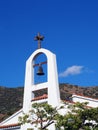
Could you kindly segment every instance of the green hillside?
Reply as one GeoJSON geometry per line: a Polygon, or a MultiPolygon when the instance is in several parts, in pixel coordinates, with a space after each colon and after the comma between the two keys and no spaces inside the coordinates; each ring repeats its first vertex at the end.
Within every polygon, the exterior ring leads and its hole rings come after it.
{"type": "MultiPolygon", "coordinates": [[[[12,88],[4,87],[0,86],[0,122],[6,118],[11,115],[15,112],[22,108],[23,100],[23,92],[24,88],[22,87],[12,88]]],[[[60,90],[60,95],[62,100],[70,100],[71,95],[74,93],[81,94],[85,96],[88,96],[94,98],[98,98],[98,86],[86,87],[82,87],[75,85],[68,84],[64,83],[63,83],[59,85],[60,87],[59,86],[60,90]]]]}

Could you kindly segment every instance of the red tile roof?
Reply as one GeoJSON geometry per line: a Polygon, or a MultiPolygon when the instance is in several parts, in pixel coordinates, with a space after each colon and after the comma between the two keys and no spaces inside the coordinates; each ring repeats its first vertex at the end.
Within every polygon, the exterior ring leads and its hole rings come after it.
{"type": "Polygon", "coordinates": [[[46,94],[43,95],[38,97],[36,97],[30,101],[35,101],[45,99],[49,98],[48,97],[48,95],[46,94]]]}
{"type": "Polygon", "coordinates": [[[17,122],[16,124],[12,124],[0,126],[0,128],[6,128],[13,127],[20,126],[17,122]]]}

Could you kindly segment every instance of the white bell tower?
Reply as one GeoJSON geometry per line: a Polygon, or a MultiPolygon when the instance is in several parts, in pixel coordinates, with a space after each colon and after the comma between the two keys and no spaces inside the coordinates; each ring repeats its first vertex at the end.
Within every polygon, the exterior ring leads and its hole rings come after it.
{"type": "MultiPolygon", "coordinates": [[[[42,36],[38,33],[38,34],[35,38],[37,41],[38,39],[38,49],[31,54],[31,55],[26,62],[26,66],[25,79],[24,92],[23,109],[23,110],[26,114],[31,108],[32,103],[37,102],[41,103],[42,102],[46,102],[54,107],[59,105],[60,103],[60,95],[59,88],[58,77],[57,66],[56,59],[56,55],[54,54],[50,51],[46,49],[42,48],[41,47],[41,41],[42,41],[44,37],[42,36]],[[45,75],[47,78],[46,82],[39,83],[35,83],[35,67],[44,64],[46,64],[47,71],[47,75],[45,75]],[[42,60],[40,63],[36,63],[36,58],[40,57],[42,54],[46,56],[47,61],[43,62],[42,60]],[[41,95],[37,97],[36,95],[37,92],[41,95]],[[42,96],[42,91],[44,91],[44,93],[42,96]]],[[[43,77],[42,75],[39,74],[39,76],[43,77]]]]}

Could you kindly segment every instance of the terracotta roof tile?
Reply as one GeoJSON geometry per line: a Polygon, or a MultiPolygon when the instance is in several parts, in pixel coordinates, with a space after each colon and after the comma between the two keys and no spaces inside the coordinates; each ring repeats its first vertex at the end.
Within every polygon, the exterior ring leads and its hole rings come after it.
{"type": "Polygon", "coordinates": [[[16,124],[12,124],[0,126],[0,128],[6,128],[13,127],[20,126],[17,122],[16,124]]]}
{"type": "Polygon", "coordinates": [[[38,97],[36,97],[30,101],[35,101],[45,99],[49,98],[48,97],[48,95],[46,94],[43,95],[38,97]]]}

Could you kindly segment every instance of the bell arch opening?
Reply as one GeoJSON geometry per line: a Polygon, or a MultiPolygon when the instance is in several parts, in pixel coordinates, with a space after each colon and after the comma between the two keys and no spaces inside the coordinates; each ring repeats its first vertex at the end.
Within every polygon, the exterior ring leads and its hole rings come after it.
{"type": "Polygon", "coordinates": [[[36,55],[35,56],[32,63],[33,63],[33,80],[34,84],[38,84],[42,83],[47,82],[47,58],[45,54],[41,52],[36,55]]]}

